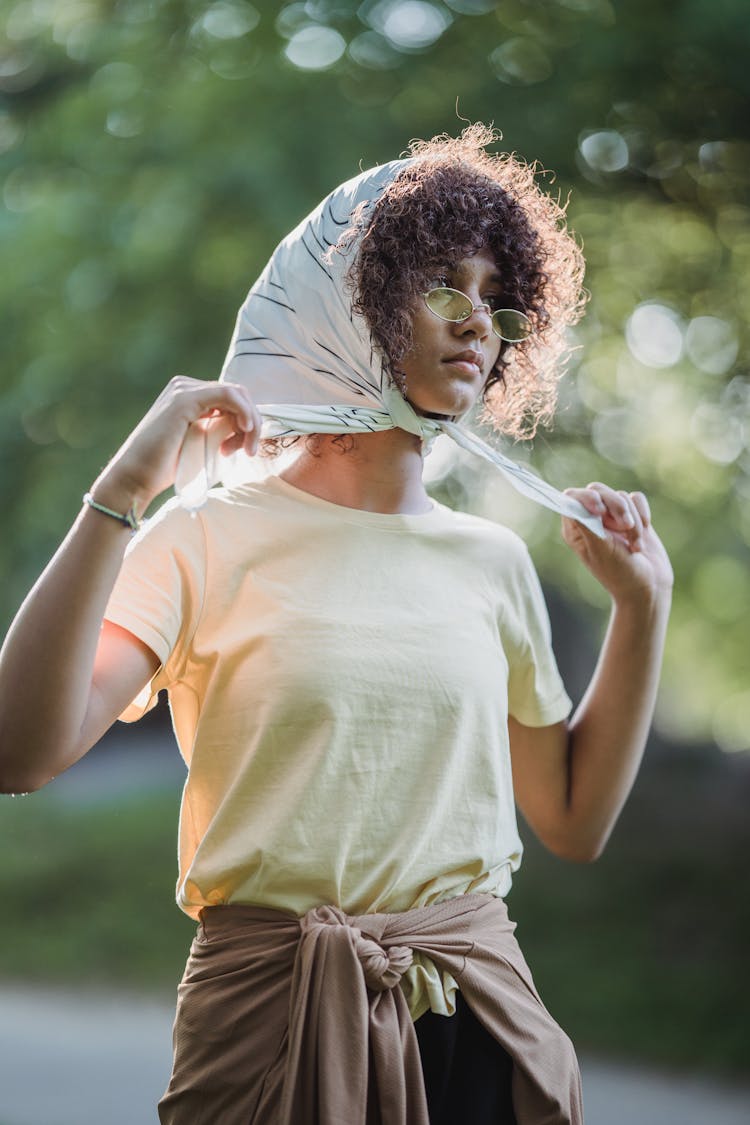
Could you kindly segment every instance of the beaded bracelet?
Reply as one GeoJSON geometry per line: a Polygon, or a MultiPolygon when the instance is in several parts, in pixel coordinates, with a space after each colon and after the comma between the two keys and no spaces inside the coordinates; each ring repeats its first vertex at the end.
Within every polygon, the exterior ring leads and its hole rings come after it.
{"type": "Polygon", "coordinates": [[[93,498],[92,494],[89,492],[83,496],[83,502],[87,504],[93,509],[103,514],[110,516],[130,528],[132,533],[137,532],[141,525],[141,521],[137,517],[133,506],[131,506],[125,514],[119,513],[96,502],[93,498]]]}

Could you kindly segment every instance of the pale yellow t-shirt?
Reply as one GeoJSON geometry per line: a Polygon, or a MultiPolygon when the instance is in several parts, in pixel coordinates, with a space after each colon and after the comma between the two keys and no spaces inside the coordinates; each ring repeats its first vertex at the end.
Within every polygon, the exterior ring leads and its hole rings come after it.
{"type": "MultiPolygon", "coordinates": [[[[105,616],[138,636],[162,661],[148,691],[121,716],[138,719],[166,687],[178,743],[189,769],[180,812],[178,904],[194,918],[205,905],[242,902],[304,913],[317,904],[335,904],[350,914],[408,910],[471,891],[505,896],[523,854],[515,817],[507,729],[508,713],[530,727],[565,719],[571,706],[552,655],[548,616],[536,574],[523,541],[507,528],[437,505],[422,515],[376,514],[334,505],[272,477],[261,483],[214,491],[195,517],[169,501],[132,541],[105,616]]],[[[428,1007],[451,1011],[452,981],[437,979],[433,967],[419,958],[405,983],[413,1016],[428,1007]]]]}

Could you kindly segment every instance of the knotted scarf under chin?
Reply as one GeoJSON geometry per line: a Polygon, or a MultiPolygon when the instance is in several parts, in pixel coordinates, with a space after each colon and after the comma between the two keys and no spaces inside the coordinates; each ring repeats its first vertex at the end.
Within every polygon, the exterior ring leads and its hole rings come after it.
{"type": "MultiPolygon", "coordinates": [[[[386,358],[376,345],[364,319],[354,311],[346,274],[359,248],[360,237],[352,237],[343,249],[330,251],[355,223],[359,231],[384,189],[412,160],[398,160],[376,167],[340,185],[280,243],[240,309],[220,379],[246,386],[263,419],[263,438],[315,433],[366,433],[399,427],[429,442],[443,432],[463,448],[492,463],[519,492],[542,505],[582,523],[600,537],[605,537],[600,519],[530,471],[493,448],[457,421],[428,418],[418,415],[390,380],[386,358]]],[[[228,420],[191,426],[180,453],[175,488],[182,504],[191,510],[202,506],[209,488],[222,478],[222,460],[218,446],[232,431],[228,420]]]]}

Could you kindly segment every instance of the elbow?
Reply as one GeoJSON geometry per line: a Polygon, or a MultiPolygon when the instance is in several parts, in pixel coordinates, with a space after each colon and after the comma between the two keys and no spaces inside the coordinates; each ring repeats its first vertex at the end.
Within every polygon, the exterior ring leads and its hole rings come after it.
{"type": "Polygon", "coordinates": [[[49,781],[53,780],[53,776],[44,777],[29,774],[0,761],[0,795],[20,796],[35,792],[44,787],[49,781]]]}
{"type": "Polygon", "coordinates": [[[0,765],[0,795],[23,796],[40,790],[52,781],[56,775],[50,774],[43,776],[2,769],[0,765]]]}
{"type": "Polygon", "coordinates": [[[32,786],[27,783],[15,784],[17,783],[0,778],[0,796],[6,796],[17,797],[26,796],[42,787],[43,786],[32,786]]]}
{"type": "Polygon", "coordinates": [[[0,725],[0,795],[17,795],[31,791],[29,786],[22,783],[17,763],[13,761],[12,755],[7,751],[12,742],[0,725]]]}
{"type": "Polygon", "coordinates": [[[607,840],[607,836],[587,837],[572,837],[567,836],[543,841],[548,850],[558,858],[570,863],[582,865],[594,863],[604,852],[607,840]]]}
{"type": "Polygon", "coordinates": [[[581,865],[589,864],[593,863],[600,858],[604,850],[604,844],[600,846],[580,846],[570,849],[564,853],[557,853],[560,857],[568,862],[581,865]]]}
{"type": "Polygon", "coordinates": [[[36,791],[42,787],[44,782],[39,783],[28,778],[22,777],[9,770],[4,769],[0,764],[0,795],[17,796],[21,796],[36,791]]]}
{"type": "Polygon", "coordinates": [[[0,729],[0,795],[23,795],[40,790],[54,778],[55,772],[49,769],[42,769],[27,760],[21,760],[10,748],[18,744],[17,740],[0,729]]]}

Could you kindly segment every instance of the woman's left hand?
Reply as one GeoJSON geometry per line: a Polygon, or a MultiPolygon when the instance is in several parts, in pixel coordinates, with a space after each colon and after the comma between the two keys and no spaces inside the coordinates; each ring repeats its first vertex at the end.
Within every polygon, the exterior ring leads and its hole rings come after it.
{"type": "Polygon", "coordinates": [[[593,515],[601,516],[608,538],[601,540],[574,519],[562,518],[562,532],[564,540],[575,552],[587,568],[616,601],[645,597],[668,596],[673,583],[673,571],[666,551],[652,525],[649,505],[644,493],[617,491],[599,482],[593,482],[583,489],[572,488],[565,490],[566,494],[576,499],[593,515]]]}

